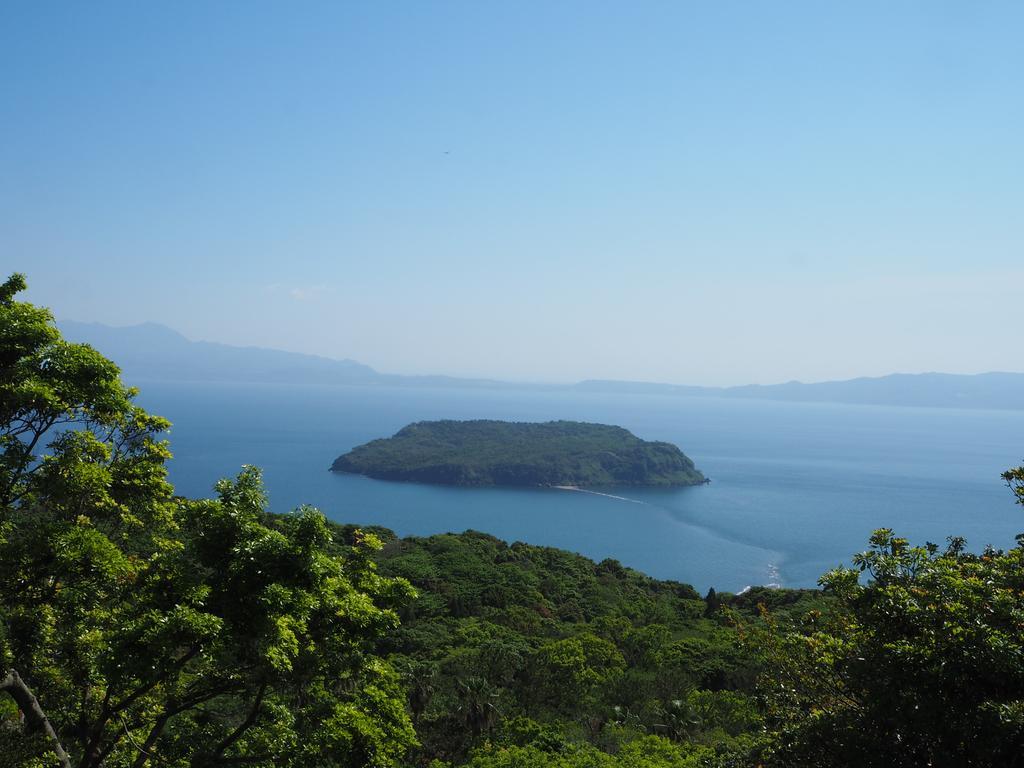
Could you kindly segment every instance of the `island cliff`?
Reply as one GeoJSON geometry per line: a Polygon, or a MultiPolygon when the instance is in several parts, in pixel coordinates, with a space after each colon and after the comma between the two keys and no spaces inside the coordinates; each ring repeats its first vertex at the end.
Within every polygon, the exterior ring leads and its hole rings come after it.
{"type": "Polygon", "coordinates": [[[644,441],[622,427],[570,421],[531,423],[485,420],[463,421],[447,420],[409,424],[390,438],[373,440],[337,458],[330,470],[359,474],[378,479],[464,486],[687,486],[708,482],[687,456],[671,443],[644,441]]]}

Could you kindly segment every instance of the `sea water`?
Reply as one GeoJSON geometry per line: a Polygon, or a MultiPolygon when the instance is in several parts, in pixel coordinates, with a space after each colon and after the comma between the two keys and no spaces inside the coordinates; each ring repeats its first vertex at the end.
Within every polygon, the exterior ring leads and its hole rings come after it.
{"type": "Polygon", "coordinates": [[[654,395],[579,393],[565,390],[338,387],[140,382],[143,406],[172,420],[170,476],[179,494],[208,496],[216,479],[235,475],[244,463],[262,467],[274,512],[312,504],[336,521],[385,526],[404,536],[476,529],[509,540],[569,549],[596,559],[613,558],[656,577],[733,591],[752,585],[813,586],[825,570],[849,562],[875,528],[890,527],[917,543],[943,543],[948,535],[965,535],[971,548],[1013,546],[1015,534],[1024,530],[1024,514],[998,475],[1024,462],[1024,412],[814,404],[654,395]],[[710,479],[709,485],[676,489],[599,488],[601,494],[552,489],[458,488],[380,481],[327,471],[335,457],[370,439],[389,436],[409,422],[443,418],[535,421],[565,419],[617,424],[645,439],[669,441],[679,446],[710,479]]]}

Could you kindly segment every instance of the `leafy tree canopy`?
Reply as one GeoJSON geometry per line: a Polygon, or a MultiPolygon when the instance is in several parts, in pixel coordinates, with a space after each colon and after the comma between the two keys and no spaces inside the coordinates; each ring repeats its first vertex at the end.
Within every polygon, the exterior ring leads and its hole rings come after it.
{"type": "Polygon", "coordinates": [[[0,690],[11,694],[0,711],[0,746],[25,765],[130,766],[305,765],[394,766],[415,741],[398,675],[374,649],[377,638],[397,625],[397,607],[412,595],[406,581],[380,576],[370,555],[380,542],[369,534],[339,549],[322,514],[308,507],[286,516],[268,517],[259,472],[247,466],[234,481],[221,481],[211,501],[175,498],[163,465],[171,454],[161,435],[170,425],[134,404],[135,391],[121,385],[118,368],[89,346],[64,342],[47,311],[15,299],[25,280],[16,274],[0,286],[0,690]]]}
{"type": "MultiPolygon", "coordinates": [[[[853,558],[855,567],[833,570],[820,579],[824,589],[838,599],[840,609],[829,616],[810,614],[801,632],[776,632],[765,639],[772,662],[764,682],[775,733],[762,756],[772,766],[1018,766],[1024,764],[1024,534],[1010,551],[987,549],[979,555],[966,550],[964,540],[952,537],[944,550],[932,544],[916,548],[886,528],[874,533],[869,550],[853,558]]],[[[1007,474],[1018,479],[1024,468],[1007,474]]]]}

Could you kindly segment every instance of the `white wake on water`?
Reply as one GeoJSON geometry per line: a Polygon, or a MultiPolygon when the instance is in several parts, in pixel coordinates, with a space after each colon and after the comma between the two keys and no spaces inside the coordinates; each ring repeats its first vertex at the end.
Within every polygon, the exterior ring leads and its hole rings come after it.
{"type": "MultiPolygon", "coordinates": [[[[780,570],[775,563],[769,562],[766,567],[768,580],[765,584],[757,585],[772,589],[782,589],[781,576],[780,570]]],[[[736,594],[743,594],[750,590],[755,585],[747,585],[736,594]]]]}
{"type": "Polygon", "coordinates": [[[620,496],[595,491],[574,486],[564,485],[550,486],[555,489],[572,491],[594,495],[641,505],[648,505],[648,503],[643,501],[620,496]]]}

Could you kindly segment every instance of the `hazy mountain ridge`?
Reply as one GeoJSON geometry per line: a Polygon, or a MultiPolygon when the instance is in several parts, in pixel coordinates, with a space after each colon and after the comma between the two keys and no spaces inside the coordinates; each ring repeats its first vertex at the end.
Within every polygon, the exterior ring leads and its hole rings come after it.
{"type": "Polygon", "coordinates": [[[588,380],[575,385],[578,390],[595,392],[665,394],[775,400],[798,402],[838,402],[856,404],[931,407],[989,408],[996,409],[1024,409],[1024,373],[989,372],[974,375],[933,373],[909,374],[892,374],[880,377],[862,377],[848,380],[807,383],[795,381],[772,385],[746,385],[731,387],[709,387],[603,380],[588,380]]]}
{"type": "Polygon", "coordinates": [[[383,373],[356,361],[257,347],[242,347],[206,341],[192,341],[176,331],[160,324],[150,323],[121,327],[62,320],[57,324],[67,340],[90,344],[106,356],[117,361],[126,380],[159,380],[282,383],[300,380],[306,383],[347,385],[436,386],[477,386],[506,387],[502,382],[441,376],[405,376],[383,373]]]}
{"type": "Polygon", "coordinates": [[[1024,373],[992,372],[972,375],[935,373],[902,374],[813,383],[793,381],[780,384],[715,387],[609,380],[587,380],[568,385],[519,383],[436,375],[412,376],[382,373],[360,362],[257,347],[240,347],[220,343],[190,340],[173,329],[152,322],[120,328],[94,323],[63,321],[57,323],[68,340],[91,344],[103,354],[118,361],[128,381],[158,379],[162,380],[279,383],[294,381],[326,385],[371,385],[413,387],[460,387],[502,389],[559,389],[616,394],[652,394],[772,400],[798,402],[830,402],[873,405],[1007,409],[1024,409],[1024,373]]]}

